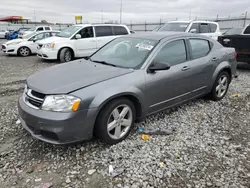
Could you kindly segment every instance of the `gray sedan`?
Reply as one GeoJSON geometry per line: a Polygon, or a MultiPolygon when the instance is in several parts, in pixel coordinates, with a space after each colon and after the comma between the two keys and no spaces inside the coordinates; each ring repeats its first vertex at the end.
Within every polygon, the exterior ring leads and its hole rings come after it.
{"type": "Polygon", "coordinates": [[[216,41],[208,37],[186,33],[173,33],[142,33],[115,39],[101,48],[87,60],[82,59],[48,68],[31,75],[27,80],[25,90],[18,103],[20,119],[24,128],[35,138],[54,144],[65,144],[90,139],[95,136],[104,142],[111,144],[118,143],[127,137],[136,120],[140,120],[149,115],[183,103],[192,99],[208,95],[213,101],[219,101],[226,95],[229,85],[236,71],[236,56],[234,48],[225,48],[216,41]]]}

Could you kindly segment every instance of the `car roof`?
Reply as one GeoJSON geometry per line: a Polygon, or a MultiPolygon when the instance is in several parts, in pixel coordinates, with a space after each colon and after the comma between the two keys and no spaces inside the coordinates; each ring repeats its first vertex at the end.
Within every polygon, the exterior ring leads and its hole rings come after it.
{"type": "Polygon", "coordinates": [[[192,23],[190,22],[195,23],[201,23],[199,22],[206,23],[210,23],[219,24],[216,22],[209,21],[199,20],[195,20],[183,21],[179,20],[181,21],[170,21],[167,23],[192,23]]]}
{"type": "MultiPolygon", "coordinates": [[[[188,33],[182,32],[143,32],[141,33],[136,33],[132,35],[126,35],[127,37],[136,38],[141,38],[151,40],[161,40],[167,38],[184,37],[188,36],[190,37],[194,36],[192,37],[197,37],[197,34],[188,33]]],[[[199,37],[201,36],[203,35],[199,35],[199,37]]]]}
{"type": "Polygon", "coordinates": [[[96,26],[125,26],[126,28],[126,25],[120,24],[74,24],[76,25],[72,25],[75,26],[85,27],[96,26]]]}

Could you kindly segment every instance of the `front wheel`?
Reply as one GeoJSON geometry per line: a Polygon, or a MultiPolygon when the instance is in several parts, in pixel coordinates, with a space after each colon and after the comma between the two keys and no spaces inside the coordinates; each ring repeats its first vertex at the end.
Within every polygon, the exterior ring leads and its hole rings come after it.
{"type": "Polygon", "coordinates": [[[135,108],[133,103],[129,100],[125,98],[119,98],[121,99],[116,99],[107,104],[100,112],[97,119],[95,127],[95,132],[94,132],[97,138],[98,138],[102,141],[109,144],[115,144],[125,139],[129,134],[134,123],[136,114],[135,108]]]}
{"type": "Polygon", "coordinates": [[[18,55],[22,56],[23,57],[29,56],[31,53],[30,49],[27,47],[20,47],[18,50],[18,55]]]}
{"type": "Polygon", "coordinates": [[[229,72],[224,71],[220,73],[217,77],[213,86],[212,90],[210,94],[211,99],[215,101],[219,101],[219,100],[223,99],[226,94],[228,90],[230,81],[230,77],[228,73],[229,72]]]}
{"type": "Polygon", "coordinates": [[[59,58],[59,59],[61,63],[68,62],[73,60],[73,55],[72,51],[68,48],[64,48],[60,51],[59,58]]]}

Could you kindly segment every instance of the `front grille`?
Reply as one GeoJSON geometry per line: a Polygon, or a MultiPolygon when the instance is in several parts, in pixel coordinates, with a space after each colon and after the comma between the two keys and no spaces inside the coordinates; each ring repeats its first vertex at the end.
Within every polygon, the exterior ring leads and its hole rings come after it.
{"type": "Polygon", "coordinates": [[[35,91],[33,90],[31,90],[31,94],[36,97],[43,99],[44,99],[46,95],[35,91]]]}
{"type": "Polygon", "coordinates": [[[30,89],[27,89],[27,91],[24,95],[24,99],[25,103],[31,107],[36,108],[40,108],[42,105],[46,95],[35,91],[30,89]]]}
{"type": "Polygon", "coordinates": [[[6,46],[2,45],[2,49],[6,49],[6,46]]]}

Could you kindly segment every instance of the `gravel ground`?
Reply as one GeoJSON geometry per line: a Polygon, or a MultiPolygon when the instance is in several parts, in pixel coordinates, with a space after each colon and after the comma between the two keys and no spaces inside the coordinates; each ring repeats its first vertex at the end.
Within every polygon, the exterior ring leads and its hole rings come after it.
{"type": "Polygon", "coordinates": [[[38,70],[55,64],[55,62],[42,62],[35,56],[24,58],[7,56],[0,53],[0,165],[0,187],[14,187],[18,188],[45,187],[46,182],[48,187],[59,188],[66,187],[83,188],[130,187],[134,188],[145,187],[174,187],[178,188],[187,187],[214,187],[237,188],[250,187],[250,129],[249,125],[250,119],[250,68],[244,64],[239,71],[239,77],[233,81],[226,97],[220,102],[213,102],[201,99],[189,103],[178,108],[171,109],[148,118],[144,121],[136,125],[130,136],[124,141],[116,145],[110,146],[100,143],[95,140],[71,146],[63,147],[55,146],[41,142],[32,138],[20,125],[16,124],[17,118],[17,99],[21,95],[25,78],[32,73],[38,70]],[[142,140],[137,131],[137,127],[167,129],[173,128],[176,130],[173,134],[165,136],[153,136],[147,141],[142,140]],[[109,176],[108,171],[109,165],[113,165],[114,170],[124,169],[123,173],[116,177],[109,176]],[[240,95],[231,96],[236,93],[240,95]]]}

